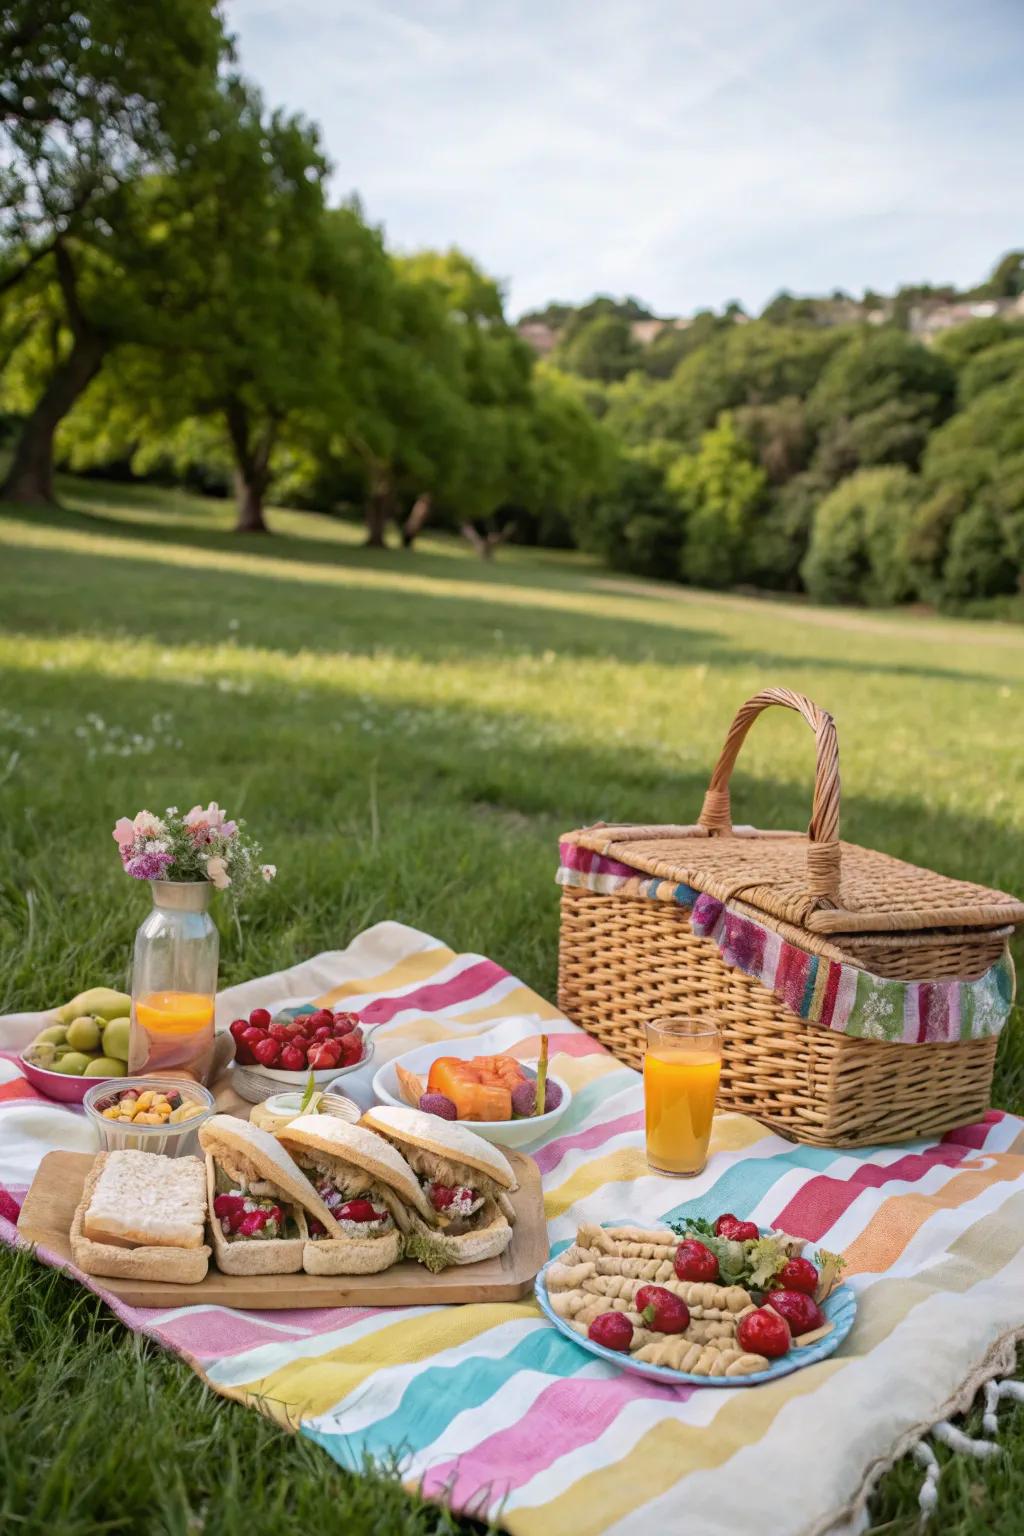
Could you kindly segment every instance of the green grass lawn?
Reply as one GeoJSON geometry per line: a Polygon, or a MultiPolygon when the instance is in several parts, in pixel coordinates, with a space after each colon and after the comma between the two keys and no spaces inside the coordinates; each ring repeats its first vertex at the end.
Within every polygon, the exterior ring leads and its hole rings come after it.
{"type": "MultiPolygon", "coordinates": [[[[275,538],[233,536],[227,506],[171,492],[67,481],[64,511],[0,516],[0,1010],[47,1006],[94,982],[119,983],[147,895],[122,876],[109,832],[117,815],[214,798],[248,819],[280,874],[222,934],[224,984],[282,967],[390,916],[488,954],[549,996],[555,989],[557,922],[554,853],[558,831],[594,820],[692,820],[735,707],[767,682],[798,687],[836,714],[841,743],[844,835],[953,874],[1024,892],[1024,800],[1020,765],[1024,635],[1013,627],[758,602],[613,577],[583,557],[505,547],[491,567],[444,537],[425,538],[415,552],[367,552],[355,527],[302,513],[272,512],[275,538]]],[[[354,1482],[315,1449],[206,1392],[183,1364],[144,1345],[68,1281],[4,1253],[0,1266],[0,1511],[12,1531],[205,1533],[430,1532],[455,1528],[444,1514],[407,1498],[387,1477],[354,1482]]],[[[810,812],[813,747],[804,725],[780,710],[759,721],[743,753],[733,792],[737,820],[802,827],[810,812]]],[[[936,1528],[948,1533],[1019,1532],[1024,1476],[1024,1411],[1004,1409],[1006,1458],[949,1470],[936,1528]]],[[[872,1509],[880,1529],[911,1532],[921,1472],[905,1463],[886,1479],[872,1509]]],[[[1017,1020],[1002,1039],[995,1102],[1024,1110],[1024,1035],[1017,1020]]]]}

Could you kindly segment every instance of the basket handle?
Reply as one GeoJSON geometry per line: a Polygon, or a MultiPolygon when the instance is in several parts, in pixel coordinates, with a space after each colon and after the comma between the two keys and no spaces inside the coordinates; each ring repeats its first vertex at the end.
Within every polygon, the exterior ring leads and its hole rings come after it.
{"type": "Polygon", "coordinates": [[[730,777],[740,749],[753,722],[762,711],[775,704],[798,712],[816,735],[816,762],[813,806],[808,831],[807,870],[809,892],[821,905],[838,905],[840,877],[839,814],[840,786],[837,734],[832,716],[803,695],[784,688],[768,687],[751,698],[737,712],[712,775],[698,822],[710,835],[731,835],[730,777]]]}

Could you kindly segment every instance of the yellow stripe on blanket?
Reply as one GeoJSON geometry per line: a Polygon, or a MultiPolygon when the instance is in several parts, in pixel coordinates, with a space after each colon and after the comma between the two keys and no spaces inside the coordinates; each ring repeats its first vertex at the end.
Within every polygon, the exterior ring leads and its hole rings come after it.
{"type": "Polygon", "coordinates": [[[449,965],[457,958],[454,952],[444,947],[413,952],[388,970],[370,976],[351,978],[322,994],[315,1001],[319,1007],[333,1006],[347,997],[396,990],[414,983],[427,980],[449,965]]]}

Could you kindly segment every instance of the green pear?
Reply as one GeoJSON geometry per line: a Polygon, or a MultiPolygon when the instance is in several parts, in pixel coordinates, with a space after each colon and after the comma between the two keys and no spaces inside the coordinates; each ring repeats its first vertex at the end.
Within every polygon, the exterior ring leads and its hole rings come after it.
{"type": "Polygon", "coordinates": [[[66,1074],[79,1076],[84,1075],[90,1063],[90,1058],[83,1053],[70,1051],[53,1063],[51,1070],[66,1074]]]}
{"type": "Polygon", "coordinates": [[[34,1043],[49,1043],[55,1046],[64,1044],[67,1038],[67,1028],[63,1025],[54,1025],[46,1028],[38,1034],[34,1043]]]}
{"type": "Polygon", "coordinates": [[[82,1015],[74,1019],[67,1029],[67,1042],[76,1052],[92,1052],[100,1047],[100,1028],[96,1019],[88,1015],[82,1015]]]}
{"type": "Polygon", "coordinates": [[[121,1077],[126,1075],[126,1067],[124,1062],[106,1057],[100,1056],[91,1060],[86,1067],[82,1075],[93,1077],[121,1077]]]}
{"type": "Polygon", "coordinates": [[[102,1050],[105,1058],[114,1058],[125,1063],[129,1060],[130,1019],[125,1017],[112,1020],[104,1027],[102,1038],[102,1050]]]}
{"type": "Polygon", "coordinates": [[[130,1014],[131,1000],[128,995],[106,987],[95,987],[81,993],[56,1011],[59,1022],[66,1025],[81,1015],[91,1015],[103,1022],[130,1014]]]}

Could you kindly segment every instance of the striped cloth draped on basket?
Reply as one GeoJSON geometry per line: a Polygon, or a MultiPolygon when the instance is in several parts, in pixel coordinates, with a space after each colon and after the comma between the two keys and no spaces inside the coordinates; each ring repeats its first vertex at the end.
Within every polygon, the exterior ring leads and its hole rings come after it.
{"type": "MultiPolygon", "coordinates": [[[[939,1140],[840,1152],[789,1144],[740,1114],[718,1116],[707,1171],[686,1184],[651,1175],[644,1160],[642,1081],[499,965],[388,922],[366,932],[348,947],[221,995],[219,1023],[253,1006],[315,997],[361,1010],[380,1020],[378,1057],[392,1056],[420,1041],[483,1035],[480,1045],[534,1056],[541,1031],[551,1034],[556,1069],[572,1086],[574,1100],[551,1140],[531,1148],[542,1172],[552,1252],[567,1246],[580,1220],[654,1222],[685,1208],[708,1216],[726,1210],[845,1252],[860,1307],[855,1327],[839,1355],[763,1388],[671,1389],[595,1360],[545,1322],[534,1301],[441,1308],[239,1312],[187,1304],[159,1310],[114,1306],[124,1322],[180,1352],[214,1390],[294,1422],[342,1465],[358,1469],[365,1454],[398,1456],[409,1484],[507,1527],[516,1536],[644,1536],[656,1529],[724,1536],[755,1529],[791,1536],[821,1531],[858,1498],[870,1469],[887,1460],[899,1441],[946,1416],[951,1398],[991,1370],[1024,1327],[1024,1124],[1000,1111],[939,1140]]],[[[82,1117],[38,1100],[9,1059],[0,1064],[0,1235],[15,1240],[10,1218],[40,1156],[51,1146],[84,1145],[82,1117]]],[[[17,1048],[17,1025],[0,1019],[0,1048],[17,1048]]]]}
{"type": "Polygon", "coordinates": [[[1008,952],[978,979],[904,982],[878,977],[859,967],[815,955],[787,941],[769,926],[690,886],[648,876],[619,861],[573,843],[561,842],[558,884],[597,892],[670,901],[690,910],[693,933],[717,942],[724,962],[757,979],[801,1018],[852,1037],[907,1044],[962,1041],[998,1035],[1009,1016],[1014,995],[1014,967],[1008,952]]]}

